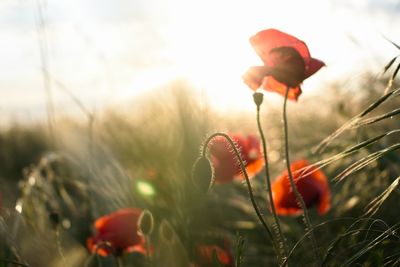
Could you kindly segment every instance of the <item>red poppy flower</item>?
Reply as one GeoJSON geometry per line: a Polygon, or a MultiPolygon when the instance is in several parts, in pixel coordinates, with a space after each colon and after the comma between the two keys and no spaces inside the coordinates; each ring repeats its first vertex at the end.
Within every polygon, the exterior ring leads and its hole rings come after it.
{"type": "MultiPolygon", "coordinates": [[[[215,137],[209,146],[210,157],[214,170],[215,183],[226,183],[236,179],[244,179],[244,177],[241,173],[241,169],[237,158],[228,142],[222,137],[215,137]]],[[[255,135],[249,135],[245,138],[240,134],[231,134],[230,136],[236,143],[241,153],[242,158],[245,162],[246,169],[249,177],[253,176],[259,172],[264,167],[264,162],[260,146],[260,141],[255,135]]]]}
{"type": "Polygon", "coordinates": [[[197,263],[198,265],[203,267],[210,266],[215,266],[211,264],[214,264],[213,255],[215,253],[220,263],[224,265],[225,266],[233,266],[233,257],[226,244],[224,249],[219,246],[215,245],[199,245],[197,248],[197,263]]]}
{"type": "MultiPolygon", "coordinates": [[[[300,160],[292,163],[291,168],[295,184],[304,201],[307,208],[314,206],[317,206],[318,213],[322,215],[329,211],[330,207],[330,191],[327,179],[323,172],[321,170],[317,170],[313,167],[308,168],[303,171],[298,171],[310,165],[306,160],[300,160]],[[313,172],[309,174],[303,175],[304,172],[308,173],[313,172]]],[[[287,171],[286,171],[272,183],[272,189],[274,204],[277,214],[284,215],[297,215],[302,213],[302,209],[298,204],[296,197],[290,185],[287,171]]]]}
{"type": "Polygon", "coordinates": [[[252,90],[256,90],[261,86],[266,90],[276,92],[285,96],[286,88],[289,87],[288,99],[297,100],[302,91],[300,85],[304,80],[312,75],[325,65],[322,61],[312,58],[306,44],[302,41],[290,35],[274,29],[269,29],[260,32],[250,38],[250,43],[264,63],[264,66],[255,66],[250,68],[243,76],[243,80],[252,90]]]}
{"type": "Polygon", "coordinates": [[[99,218],[95,223],[96,235],[87,239],[87,248],[93,253],[98,253],[99,255],[106,256],[112,253],[118,254],[124,251],[132,252],[134,251],[143,253],[145,252],[144,245],[144,238],[138,234],[138,220],[143,210],[136,208],[125,208],[99,218]]]}

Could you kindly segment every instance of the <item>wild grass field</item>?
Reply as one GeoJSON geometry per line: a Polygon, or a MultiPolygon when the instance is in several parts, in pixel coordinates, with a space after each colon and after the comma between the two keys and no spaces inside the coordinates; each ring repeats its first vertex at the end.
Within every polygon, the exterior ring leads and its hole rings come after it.
{"type": "MultiPolygon", "coordinates": [[[[308,229],[301,214],[277,215],[284,240],[280,239],[271,209],[263,165],[250,178],[252,197],[249,199],[249,186],[238,168],[238,160],[232,147],[218,137],[210,145],[204,144],[208,137],[218,132],[231,136],[242,156],[252,147],[258,158],[262,154],[256,118],[256,105],[253,113],[215,112],[186,82],[176,82],[136,101],[126,110],[112,109],[92,118],[84,114],[79,118],[57,118],[50,127],[45,122],[27,126],[16,123],[0,131],[0,177],[1,201],[0,224],[0,266],[58,266],[172,266],[243,266],[400,266],[399,229],[399,149],[398,91],[395,84],[385,93],[388,77],[378,78],[374,75],[365,75],[356,82],[343,82],[321,89],[318,99],[306,96],[297,103],[289,103],[288,110],[290,158],[292,162],[304,159],[320,168],[328,180],[330,195],[330,209],[320,215],[316,206],[322,195],[318,194],[308,201],[308,215],[313,229],[308,229]],[[355,118],[355,122],[322,149],[316,149],[323,140],[355,118]],[[260,222],[251,200],[255,202],[270,232],[260,222]],[[214,160],[222,154],[231,166],[214,160]],[[253,143],[243,143],[248,136],[254,137],[253,143]],[[221,180],[214,175],[229,175],[221,180]],[[315,243],[309,238],[312,231],[315,243]]],[[[260,118],[267,142],[268,167],[273,182],[286,169],[281,105],[271,105],[267,102],[261,105],[260,118]]],[[[303,189],[301,193],[306,200],[309,190],[303,189]]],[[[253,159],[249,157],[243,166],[249,166],[253,159]]]]}

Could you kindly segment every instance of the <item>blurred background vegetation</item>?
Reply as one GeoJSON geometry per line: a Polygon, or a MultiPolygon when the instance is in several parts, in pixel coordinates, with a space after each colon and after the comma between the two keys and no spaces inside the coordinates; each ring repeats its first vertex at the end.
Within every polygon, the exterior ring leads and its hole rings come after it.
{"type": "MultiPolygon", "coordinates": [[[[193,260],[195,244],[218,244],[222,246],[228,242],[232,255],[239,235],[245,239],[242,266],[265,266],[276,263],[276,258],[268,240],[255,216],[244,184],[238,181],[227,184],[215,185],[208,194],[198,191],[191,181],[192,167],[207,136],[218,131],[230,133],[256,133],[255,112],[234,112],[224,113],[213,110],[204,98],[183,81],[176,81],[140,98],[127,109],[111,109],[93,117],[84,114],[80,117],[59,117],[53,122],[53,136],[44,122],[26,125],[15,123],[1,129],[0,138],[0,191],[2,203],[0,216],[0,259],[11,259],[33,266],[98,266],[86,249],[86,240],[93,232],[92,226],[95,218],[123,207],[136,207],[151,210],[158,226],[163,219],[171,224],[179,241],[173,247],[174,256],[164,257],[160,266],[183,266],[193,260]]],[[[358,150],[353,154],[322,168],[330,180],[332,195],[332,210],[324,217],[311,210],[311,220],[316,227],[316,233],[322,254],[328,250],[326,266],[336,266],[372,244],[375,239],[384,234],[384,239],[352,262],[367,266],[394,265],[399,257],[397,231],[399,220],[396,212],[400,192],[396,186],[372,218],[366,212],[366,207],[389,187],[399,175],[400,153],[396,150],[390,151],[339,182],[333,179],[353,163],[398,142],[398,134],[394,133],[358,150]]],[[[368,125],[345,131],[321,153],[314,153],[316,145],[374,101],[383,95],[387,81],[367,73],[358,79],[330,85],[322,89],[317,97],[307,97],[306,91],[299,102],[289,104],[290,143],[292,160],[305,158],[314,163],[335,155],[356,144],[373,137],[398,129],[400,123],[396,116],[368,125]]],[[[272,178],[284,171],[281,107],[267,102],[262,107],[262,122],[267,138],[272,178]]],[[[304,228],[300,217],[282,217],[283,229],[291,249],[304,234],[304,228]]],[[[294,250],[289,262],[296,266],[308,265],[312,257],[308,241],[304,239],[294,250]]],[[[267,194],[261,173],[252,180],[257,201],[267,219],[271,220],[267,206],[267,194]]],[[[399,107],[398,97],[392,97],[367,116],[383,115],[399,107]]],[[[125,255],[124,266],[136,266],[144,260],[140,254],[125,255]]],[[[156,250],[161,242],[158,232],[151,237],[156,250]]],[[[103,266],[113,266],[110,257],[102,260],[103,266]]],[[[0,261],[0,266],[12,266],[5,263],[0,261]]]]}

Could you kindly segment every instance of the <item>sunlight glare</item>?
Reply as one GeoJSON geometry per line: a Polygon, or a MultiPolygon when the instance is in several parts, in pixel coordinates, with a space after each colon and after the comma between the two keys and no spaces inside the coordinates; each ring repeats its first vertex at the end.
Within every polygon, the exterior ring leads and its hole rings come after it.
{"type": "Polygon", "coordinates": [[[149,183],[144,181],[138,181],[137,184],[137,189],[142,195],[147,196],[154,196],[155,194],[155,190],[153,186],[149,183]]]}

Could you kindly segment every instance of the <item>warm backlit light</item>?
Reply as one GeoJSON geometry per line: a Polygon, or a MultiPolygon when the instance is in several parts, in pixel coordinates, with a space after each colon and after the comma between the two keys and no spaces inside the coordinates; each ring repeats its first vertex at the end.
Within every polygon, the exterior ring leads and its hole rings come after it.
{"type": "Polygon", "coordinates": [[[156,192],[155,191],[154,187],[149,183],[144,181],[138,181],[136,187],[137,185],[137,189],[142,195],[147,196],[154,196],[156,192]]]}

